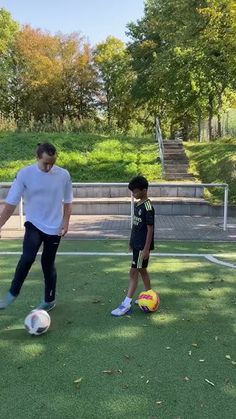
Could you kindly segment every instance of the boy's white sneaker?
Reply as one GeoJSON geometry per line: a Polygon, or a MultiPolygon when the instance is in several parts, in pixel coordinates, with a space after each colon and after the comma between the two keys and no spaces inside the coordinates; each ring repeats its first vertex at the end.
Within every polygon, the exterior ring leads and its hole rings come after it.
{"type": "Polygon", "coordinates": [[[112,315],[118,317],[122,316],[126,314],[131,314],[131,304],[127,305],[121,304],[120,306],[111,312],[112,315]]]}

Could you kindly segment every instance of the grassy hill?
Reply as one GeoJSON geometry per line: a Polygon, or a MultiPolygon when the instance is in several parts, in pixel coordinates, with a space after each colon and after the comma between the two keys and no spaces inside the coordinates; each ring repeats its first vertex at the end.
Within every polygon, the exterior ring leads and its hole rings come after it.
{"type": "Polygon", "coordinates": [[[153,138],[140,138],[97,135],[92,134],[50,133],[0,133],[0,181],[12,181],[19,169],[34,162],[37,143],[42,142],[51,142],[56,146],[59,154],[57,164],[69,170],[74,182],[127,182],[138,173],[141,173],[149,179],[149,181],[154,181],[161,178],[161,167],[157,160],[158,153],[156,145],[153,138]]]}
{"type": "MultiPolygon", "coordinates": [[[[157,163],[158,151],[157,146],[153,138],[140,138],[89,134],[53,133],[0,133],[0,181],[12,181],[19,169],[34,162],[37,143],[49,141],[56,146],[59,154],[57,163],[69,170],[74,182],[127,182],[136,174],[141,173],[151,181],[161,181],[161,164],[157,163]]],[[[230,203],[236,203],[236,139],[226,139],[208,143],[197,143],[189,142],[185,143],[185,148],[190,160],[190,171],[199,181],[209,183],[228,183],[230,188],[230,203]]],[[[221,188],[207,191],[207,197],[213,202],[223,202],[223,192],[221,188]]]]}
{"type": "MultiPolygon", "coordinates": [[[[220,140],[210,143],[190,143],[192,142],[185,143],[185,149],[190,160],[190,172],[203,183],[225,183],[229,184],[229,193],[230,202],[236,204],[236,139],[223,139],[225,140],[220,140]]],[[[223,198],[223,192],[221,188],[208,190],[208,196],[212,202],[221,202],[223,198]]]]}

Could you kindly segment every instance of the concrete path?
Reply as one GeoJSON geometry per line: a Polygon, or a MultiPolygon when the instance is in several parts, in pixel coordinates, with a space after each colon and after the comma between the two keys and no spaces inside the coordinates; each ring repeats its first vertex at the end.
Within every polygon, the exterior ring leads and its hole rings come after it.
{"type": "MultiPolygon", "coordinates": [[[[160,240],[203,241],[236,241],[236,218],[228,218],[228,229],[225,233],[223,230],[223,219],[219,217],[182,216],[162,216],[156,216],[155,235],[156,239],[160,240]]],[[[81,239],[128,239],[130,232],[130,216],[98,215],[92,215],[88,216],[84,215],[73,215],[71,218],[70,230],[66,238],[81,239]]],[[[24,233],[24,229],[20,229],[20,222],[18,216],[12,216],[2,230],[1,235],[2,238],[22,238],[24,233]]]]}

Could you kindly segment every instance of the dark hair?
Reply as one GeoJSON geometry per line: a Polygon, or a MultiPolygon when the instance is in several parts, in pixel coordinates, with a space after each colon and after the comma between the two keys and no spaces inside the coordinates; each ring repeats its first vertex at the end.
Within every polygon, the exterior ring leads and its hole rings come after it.
{"type": "Polygon", "coordinates": [[[45,152],[46,153],[50,156],[54,156],[57,152],[55,146],[53,144],[49,143],[38,143],[38,146],[36,152],[38,158],[41,158],[43,153],[45,152]]]}
{"type": "Polygon", "coordinates": [[[128,188],[132,191],[135,189],[143,190],[144,189],[148,190],[148,182],[146,178],[142,176],[139,175],[135,177],[129,182],[128,188]]]}

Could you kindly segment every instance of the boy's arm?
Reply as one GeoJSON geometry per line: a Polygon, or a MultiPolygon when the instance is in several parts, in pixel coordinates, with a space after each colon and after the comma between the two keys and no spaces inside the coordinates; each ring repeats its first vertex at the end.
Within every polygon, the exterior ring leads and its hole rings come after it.
{"type": "Polygon", "coordinates": [[[143,259],[148,259],[150,251],[150,248],[152,240],[154,227],[153,225],[147,225],[147,233],[145,245],[143,251],[143,259]]]}

